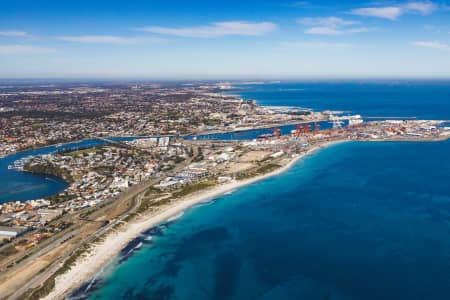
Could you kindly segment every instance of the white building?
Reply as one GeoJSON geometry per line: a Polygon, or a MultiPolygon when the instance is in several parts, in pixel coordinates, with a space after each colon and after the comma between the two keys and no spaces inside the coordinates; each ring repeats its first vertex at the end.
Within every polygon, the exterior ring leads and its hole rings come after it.
{"type": "Polygon", "coordinates": [[[0,226],[0,237],[3,238],[14,238],[26,232],[28,228],[24,227],[14,227],[0,226]]]}
{"type": "Polygon", "coordinates": [[[161,137],[160,139],[159,137],[158,146],[161,147],[166,147],[168,146],[170,141],[170,137],[161,137]]]}

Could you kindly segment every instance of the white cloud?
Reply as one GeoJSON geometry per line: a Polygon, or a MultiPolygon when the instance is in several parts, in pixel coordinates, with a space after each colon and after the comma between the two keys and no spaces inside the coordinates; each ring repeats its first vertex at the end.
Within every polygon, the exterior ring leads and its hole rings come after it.
{"type": "Polygon", "coordinates": [[[407,12],[414,12],[419,13],[423,15],[428,15],[432,13],[437,9],[437,5],[435,3],[426,1],[428,2],[410,2],[402,6],[403,10],[407,12]]]}
{"type": "Polygon", "coordinates": [[[25,37],[29,35],[26,32],[22,31],[0,31],[0,36],[9,37],[25,37]]]}
{"type": "Polygon", "coordinates": [[[348,29],[339,29],[331,27],[313,27],[305,30],[304,33],[308,34],[325,35],[341,35],[345,34],[358,33],[369,32],[375,30],[365,27],[360,27],[348,29]]]}
{"type": "Polygon", "coordinates": [[[298,23],[309,26],[315,26],[319,25],[328,26],[343,26],[357,24],[360,22],[356,21],[349,21],[336,17],[319,17],[315,18],[301,18],[297,20],[298,23]]]}
{"type": "Polygon", "coordinates": [[[446,44],[444,44],[437,42],[430,42],[418,41],[416,42],[412,42],[411,44],[415,46],[430,48],[450,51],[450,46],[446,44]]]}
{"type": "Polygon", "coordinates": [[[435,3],[428,1],[424,2],[410,2],[403,4],[394,6],[378,7],[370,7],[354,9],[349,12],[351,14],[363,16],[377,17],[391,20],[395,20],[402,15],[408,13],[416,13],[424,15],[428,15],[432,13],[437,9],[437,5],[435,3]]]}
{"type": "Polygon", "coordinates": [[[344,43],[333,43],[318,41],[304,41],[300,42],[282,42],[280,46],[287,47],[303,48],[322,49],[350,48],[354,46],[352,44],[344,43]]]}
{"type": "Polygon", "coordinates": [[[345,34],[367,32],[373,30],[365,27],[347,27],[353,25],[361,23],[357,21],[344,20],[337,17],[319,17],[317,18],[302,18],[297,20],[298,23],[303,25],[310,26],[314,26],[304,30],[304,33],[308,34],[325,35],[341,35],[345,34]]]}
{"type": "Polygon", "coordinates": [[[166,40],[154,37],[130,37],[108,36],[65,36],[63,37],[59,37],[58,39],[65,41],[81,43],[102,44],[133,44],[149,42],[161,42],[166,40]]]}
{"type": "Polygon", "coordinates": [[[49,48],[36,47],[29,45],[0,45],[0,55],[3,54],[42,54],[55,52],[55,49],[49,48]]]}
{"type": "Polygon", "coordinates": [[[207,26],[194,27],[174,28],[150,26],[151,27],[138,28],[138,30],[160,34],[180,36],[183,37],[191,37],[212,38],[230,35],[253,36],[260,36],[274,31],[277,29],[277,25],[271,22],[251,23],[240,21],[234,21],[232,22],[217,22],[207,26]]]}
{"type": "Polygon", "coordinates": [[[367,16],[383,18],[393,20],[397,19],[402,13],[402,12],[401,8],[397,7],[374,7],[370,8],[363,8],[355,9],[349,12],[352,14],[363,16],[367,16]]]}
{"type": "Polygon", "coordinates": [[[313,27],[305,30],[304,33],[310,34],[325,35],[341,35],[342,33],[342,31],[332,27],[313,27]]]}

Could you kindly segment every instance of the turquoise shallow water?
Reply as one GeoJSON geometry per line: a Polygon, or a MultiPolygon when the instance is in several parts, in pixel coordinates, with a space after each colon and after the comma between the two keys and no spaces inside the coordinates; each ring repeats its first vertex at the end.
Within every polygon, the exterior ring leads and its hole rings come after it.
{"type": "Polygon", "coordinates": [[[101,275],[78,290],[74,297],[94,299],[447,299],[450,294],[450,188],[448,183],[450,167],[450,160],[445,159],[450,151],[450,141],[434,143],[346,143],[333,146],[310,155],[285,173],[237,190],[189,210],[179,218],[148,231],[131,243],[101,275]]]}
{"type": "MultiPolygon", "coordinates": [[[[348,143],[334,146],[311,155],[283,174],[238,190],[188,210],[181,217],[151,229],[128,245],[116,259],[98,276],[84,285],[70,298],[111,299],[450,299],[450,159],[450,141],[435,143],[348,143]]],[[[450,119],[450,86],[305,83],[253,86],[241,95],[267,105],[291,105],[320,109],[342,109],[368,116],[414,116],[432,119],[450,119]]],[[[8,164],[25,155],[48,153],[57,148],[51,147],[0,159],[0,201],[35,199],[60,191],[67,184],[59,179],[25,174],[7,169],[8,164]]],[[[218,138],[252,138],[260,132],[243,132],[218,138]]],[[[100,143],[93,139],[74,146],[86,146],[100,143]]]]}
{"type": "MultiPolygon", "coordinates": [[[[244,98],[256,99],[259,104],[268,105],[279,105],[298,106],[311,108],[317,111],[330,109],[351,111],[366,116],[415,116],[422,119],[441,119],[450,120],[450,85],[406,84],[401,84],[366,82],[304,83],[284,83],[263,85],[241,86],[246,90],[238,93],[244,98]]],[[[7,168],[13,161],[29,155],[46,154],[61,148],[84,146],[99,144],[99,140],[90,140],[61,147],[50,147],[9,156],[0,160],[0,203],[17,200],[21,201],[40,198],[57,193],[64,189],[67,184],[60,179],[21,173],[7,168]]],[[[259,135],[274,132],[270,130],[255,130],[235,133],[211,135],[198,138],[240,139],[238,140],[253,139],[259,135]]],[[[284,134],[288,134],[296,126],[284,126],[280,128],[284,134]]],[[[330,127],[329,122],[320,122],[321,128],[325,129],[330,127]]]]}

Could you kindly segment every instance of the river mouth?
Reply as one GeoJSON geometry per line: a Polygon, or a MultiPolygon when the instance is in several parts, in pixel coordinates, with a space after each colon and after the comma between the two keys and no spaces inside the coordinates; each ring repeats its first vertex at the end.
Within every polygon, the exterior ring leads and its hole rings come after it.
{"type": "Polygon", "coordinates": [[[32,174],[15,170],[12,172],[8,172],[7,177],[6,185],[0,187],[0,203],[4,203],[12,201],[22,201],[38,199],[57,194],[68,187],[68,183],[59,177],[48,175],[32,174]]]}
{"type": "MultiPolygon", "coordinates": [[[[4,203],[12,201],[22,201],[38,199],[57,194],[67,188],[68,184],[64,180],[46,175],[32,174],[8,168],[15,161],[31,155],[39,155],[53,153],[62,149],[90,147],[106,143],[105,141],[92,139],[94,140],[86,140],[79,142],[69,143],[59,146],[51,146],[10,155],[0,159],[0,182],[4,183],[0,188],[0,203],[4,203]]],[[[262,129],[253,129],[235,132],[218,133],[209,135],[196,136],[195,138],[202,139],[235,140],[252,140],[263,134],[273,133],[273,130],[267,128],[262,129]]],[[[294,125],[279,126],[283,134],[290,134],[295,127],[294,125]]],[[[128,140],[146,138],[144,137],[119,137],[110,139],[114,140],[128,140]]],[[[322,129],[331,127],[331,123],[327,122],[319,122],[322,129]]],[[[186,138],[191,140],[195,136],[191,136],[186,138]]]]}
{"type": "Polygon", "coordinates": [[[12,201],[23,201],[39,199],[57,194],[68,187],[68,183],[62,179],[54,176],[48,175],[33,174],[13,169],[8,169],[9,166],[19,159],[32,155],[39,155],[52,153],[61,149],[77,147],[94,146],[99,144],[102,142],[95,140],[86,140],[84,141],[71,143],[58,146],[51,146],[10,155],[0,159],[0,181],[3,185],[0,185],[0,203],[4,203],[12,201]]]}

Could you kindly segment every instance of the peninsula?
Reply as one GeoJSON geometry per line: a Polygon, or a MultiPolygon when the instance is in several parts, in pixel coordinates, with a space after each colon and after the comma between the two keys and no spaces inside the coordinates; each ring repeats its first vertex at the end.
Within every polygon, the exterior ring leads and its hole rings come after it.
{"type": "Polygon", "coordinates": [[[0,249],[0,266],[1,272],[0,297],[12,299],[61,299],[97,273],[131,241],[142,232],[178,214],[194,204],[208,200],[235,189],[283,172],[304,156],[318,149],[342,142],[407,141],[442,141],[450,137],[450,128],[445,126],[446,120],[391,119],[367,121],[357,115],[331,111],[315,112],[310,110],[259,106],[255,102],[221,94],[219,84],[197,86],[191,85],[166,88],[150,85],[113,88],[100,87],[60,89],[56,94],[64,96],[63,104],[50,101],[56,91],[28,91],[26,96],[36,100],[19,101],[22,92],[3,94],[2,103],[14,102],[19,108],[5,111],[0,117],[7,126],[1,133],[4,143],[1,148],[5,155],[37,146],[61,142],[60,136],[68,137],[64,142],[101,136],[101,141],[94,146],[73,149],[67,144],[57,152],[27,157],[10,166],[15,171],[48,174],[64,178],[68,183],[68,187],[54,196],[22,202],[9,202],[1,205],[2,231],[7,233],[0,249]],[[272,128],[249,138],[235,138],[227,136],[228,132],[256,131],[262,128],[272,128]],[[94,109],[94,102],[89,99],[99,99],[101,116],[81,113],[94,109]],[[70,98],[75,94],[87,98],[80,102],[70,98]],[[72,114],[58,115],[62,106],[72,114]],[[55,135],[55,128],[68,128],[55,135]],[[27,123],[27,131],[16,131],[27,123]],[[126,139],[116,139],[125,135],[135,137],[126,139]],[[164,111],[169,106],[173,111],[164,111]]]}

